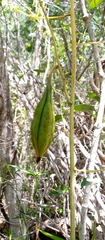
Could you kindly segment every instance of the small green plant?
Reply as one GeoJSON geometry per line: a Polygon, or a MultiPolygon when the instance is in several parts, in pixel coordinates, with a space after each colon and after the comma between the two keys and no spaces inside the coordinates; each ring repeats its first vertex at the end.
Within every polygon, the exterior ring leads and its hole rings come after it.
{"type": "Polygon", "coordinates": [[[61,238],[52,234],[49,233],[39,229],[40,232],[46,236],[54,240],[64,240],[64,238],[61,238]]]}

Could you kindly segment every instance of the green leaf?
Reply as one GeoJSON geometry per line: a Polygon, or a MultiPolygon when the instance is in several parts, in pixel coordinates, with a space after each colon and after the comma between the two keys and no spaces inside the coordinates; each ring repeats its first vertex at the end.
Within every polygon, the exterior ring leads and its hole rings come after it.
{"type": "Polygon", "coordinates": [[[93,236],[92,236],[91,240],[95,240],[96,238],[96,221],[94,222],[93,231],[93,236]]]}
{"type": "Polygon", "coordinates": [[[68,190],[68,186],[64,185],[62,185],[62,193],[66,193],[68,190]]]}
{"type": "Polygon", "coordinates": [[[85,185],[86,186],[87,181],[86,178],[83,178],[82,182],[81,183],[81,187],[82,189],[85,185]]]}
{"type": "Polygon", "coordinates": [[[8,167],[11,167],[21,171],[25,173],[26,174],[30,175],[31,176],[40,176],[46,174],[45,172],[41,171],[39,171],[35,172],[29,169],[30,170],[27,170],[25,169],[14,165],[8,164],[8,167]]]}
{"type": "Polygon", "coordinates": [[[103,0],[91,0],[93,1],[89,1],[89,5],[90,9],[92,9],[98,6],[103,0]]]}
{"type": "Polygon", "coordinates": [[[94,114],[91,115],[96,119],[97,115],[95,112],[94,114]]]}
{"type": "Polygon", "coordinates": [[[100,99],[98,95],[92,92],[88,92],[88,94],[89,98],[97,101],[98,102],[100,102],[100,99]]]}
{"type": "Polygon", "coordinates": [[[80,105],[76,105],[74,108],[74,109],[76,112],[83,111],[94,111],[94,109],[95,111],[94,106],[86,104],[78,104],[80,105]]]}
{"type": "Polygon", "coordinates": [[[61,192],[56,190],[53,190],[48,193],[51,195],[61,195],[62,193],[61,192]]]}
{"type": "Polygon", "coordinates": [[[56,115],[55,118],[55,122],[57,122],[61,121],[64,117],[68,116],[68,114],[62,114],[64,115],[60,114],[58,115],[56,115]]]}
{"type": "Polygon", "coordinates": [[[35,185],[34,194],[36,194],[38,189],[38,181],[37,176],[35,180],[35,185]]]}
{"type": "Polygon", "coordinates": [[[57,240],[64,240],[64,238],[61,238],[49,233],[39,229],[40,232],[46,236],[52,239],[57,240]]]}
{"type": "Polygon", "coordinates": [[[46,71],[44,69],[40,70],[42,69],[34,69],[34,71],[40,73],[44,73],[46,71]]]}

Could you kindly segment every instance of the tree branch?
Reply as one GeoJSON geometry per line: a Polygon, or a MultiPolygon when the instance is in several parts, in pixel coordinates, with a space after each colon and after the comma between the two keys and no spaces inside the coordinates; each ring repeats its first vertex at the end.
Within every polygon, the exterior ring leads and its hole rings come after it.
{"type": "MultiPolygon", "coordinates": [[[[87,11],[86,9],[85,2],[84,0],[80,0],[81,7],[83,16],[83,19],[87,27],[91,43],[92,42],[96,42],[96,39],[95,39],[93,30],[91,21],[92,17],[87,11]]],[[[97,45],[96,44],[92,44],[93,51],[94,57],[96,64],[97,70],[99,74],[99,76],[100,78],[104,76],[104,75],[103,71],[100,57],[97,45]]]]}
{"type": "MultiPolygon", "coordinates": [[[[98,109],[97,119],[95,124],[95,128],[93,134],[93,140],[90,155],[88,170],[94,169],[97,153],[99,140],[102,127],[102,121],[104,112],[105,100],[105,75],[103,70],[99,53],[98,48],[96,44],[92,44],[93,52],[95,61],[100,80],[102,80],[100,102],[99,111],[98,109]]],[[[84,191],[84,195],[82,204],[81,215],[80,237],[80,239],[85,240],[86,230],[86,225],[87,213],[91,191],[91,185],[93,181],[93,173],[91,172],[89,173],[87,173],[87,183],[86,187],[84,191]]],[[[81,8],[82,10],[83,18],[87,27],[89,35],[91,42],[95,42],[96,41],[94,35],[94,33],[92,27],[91,18],[90,14],[88,14],[85,6],[85,2],[84,0],[80,0],[81,8]]]]}

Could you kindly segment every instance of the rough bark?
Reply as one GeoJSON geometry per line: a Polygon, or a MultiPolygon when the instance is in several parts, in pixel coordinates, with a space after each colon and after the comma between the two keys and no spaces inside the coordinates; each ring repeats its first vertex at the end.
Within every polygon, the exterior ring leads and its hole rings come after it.
{"type": "Polygon", "coordinates": [[[3,48],[3,42],[2,37],[0,32],[0,176],[2,180],[0,184],[0,197],[2,196],[2,192],[4,192],[6,203],[7,204],[9,221],[12,235],[12,239],[23,237],[24,234],[24,238],[25,240],[26,229],[24,223],[20,218],[19,216],[21,204],[22,190],[22,179],[20,175],[19,171],[14,170],[11,168],[10,170],[9,164],[13,164],[16,165],[18,164],[16,156],[16,149],[13,149],[13,140],[14,142],[13,135],[14,135],[13,128],[12,108],[11,103],[9,87],[9,78],[7,72],[5,56],[5,52],[3,48]]]}
{"type": "MultiPolygon", "coordinates": [[[[42,33],[43,22],[42,19],[39,23],[38,32],[37,30],[36,38],[35,47],[34,51],[33,58],[32,68],[34,69],[38,69],[40,64],[40,59],[41,51],[41,47],[42,33]]],[[[37,76],[37,73],[36,74],[37,76]]]]}

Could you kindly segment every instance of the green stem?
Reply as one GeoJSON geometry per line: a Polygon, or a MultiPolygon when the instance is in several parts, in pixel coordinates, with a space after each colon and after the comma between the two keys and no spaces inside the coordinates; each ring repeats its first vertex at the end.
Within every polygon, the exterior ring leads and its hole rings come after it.
{"type": "Polygon", "coordinates": [[[50,30],[53,42],[55,53],[56,60],[58,65],[58,67],[61,77],[63,81],[64,92],[65,92],[66,97],[70,103],[70,99],[67,92],[66,85],[66,80],[64,74],[63,74],[59,59],[58,52],[57,51],[56,42],[53,30],[49,21],[49,19],[46,14],[45,10],[43,6],[43,2],[40,0],[39,1],[39,3],[41,8],[43,12],[48,26],[50,30]]]}
{"type": "Polygon", "coordinates": [[[75,173],[74,169],[75,165],[74,158],[74,105],[75,91],[76,73],[76,40],[75,25],[75,21],[74,4],[74,0],[70,0],[70,4],[71,8],[70,12],[71,18],[71,22],[72,40],[72,72],[71,89],[71,101],[72,103],[70,109],[70,210],[71,219],[70,223],[71,227],[71,235],[70,239],[73,240],[75,240],[75,173]]]}
{"type": "Polygon", "coordinates": [[[53,67],[50,71],[48,78],[51,78],[52,74],[54,71],[55,70],[58,68],[58,65],[57,65],[53,67]]]}
{"type": "Polygon", "coordinates": [[[54,66],[50,71],[47,79],[47,88],[48,86],[52,88],[52,82],[51,78],[52,80],[52,75],[55,69],[56,70],[58,67],[58,65],[54,66]]]}

